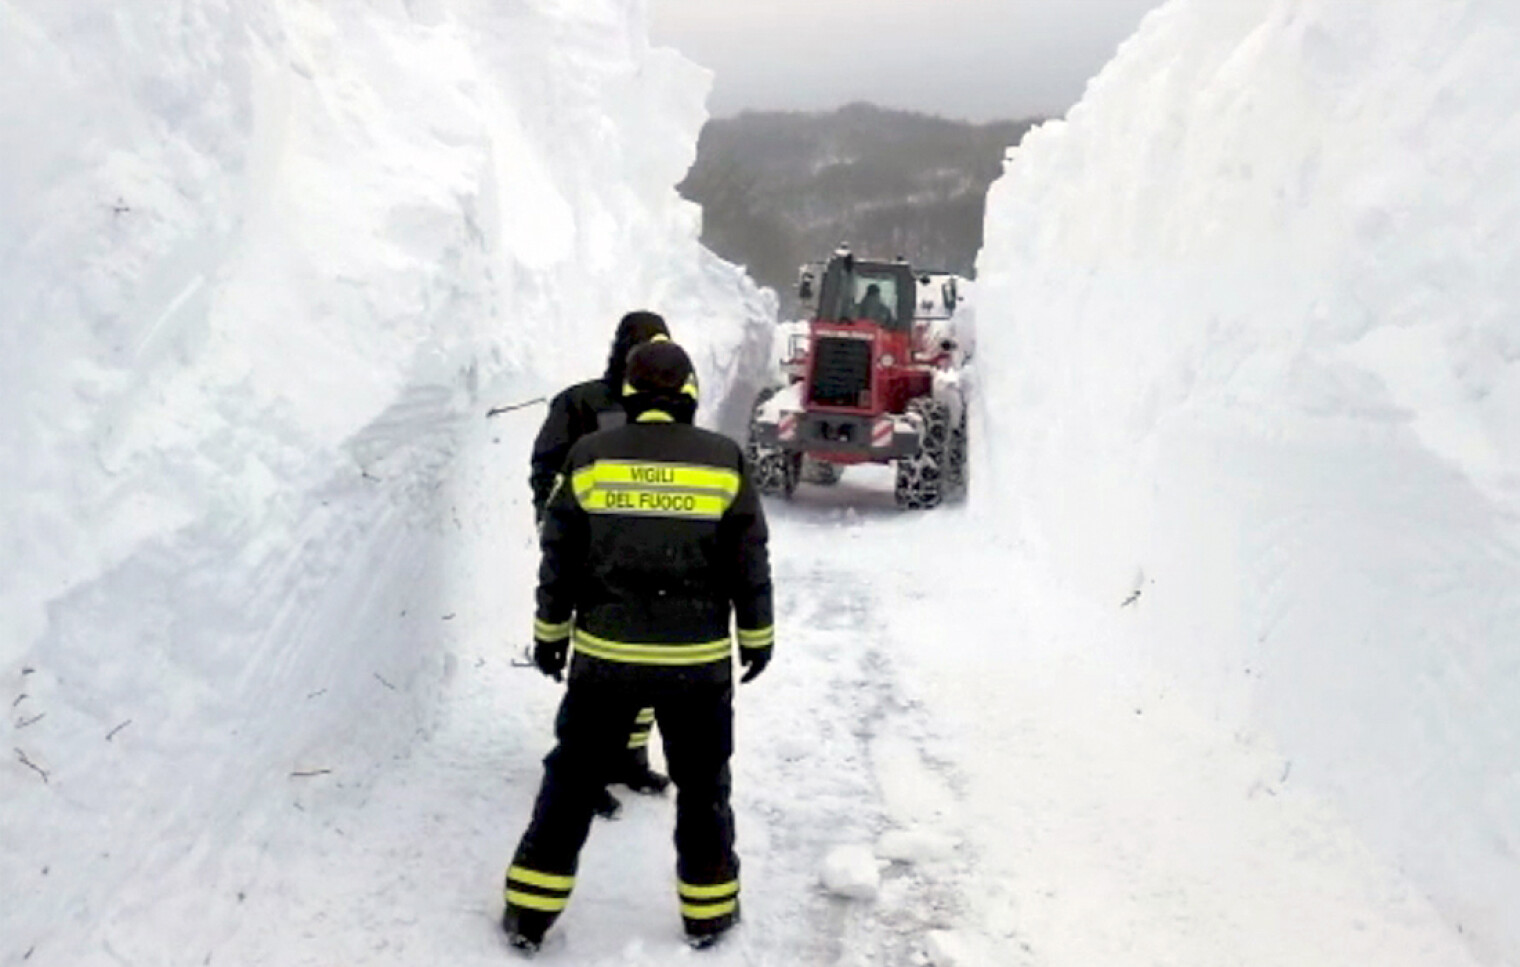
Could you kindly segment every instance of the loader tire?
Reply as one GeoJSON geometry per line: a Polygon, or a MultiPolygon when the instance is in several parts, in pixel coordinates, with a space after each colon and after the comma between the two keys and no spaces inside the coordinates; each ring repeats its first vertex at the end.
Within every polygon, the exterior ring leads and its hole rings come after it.
{"type": "Polygon", "coordinates": [[[777,392],[777,388],[771,387],[760,391],[752,407],[752,412],[745,452],[750,465],[752,482],[761,495],[791,497],[796,485],[796,470],[790,466],[793,462],[785,451],[778,447],[763,445],[757,442],[756,416],[768,400],[777,392]]]}
{"type": "Polygon", "coordinates": [[[947,441],[946,459],[944,477],[946,499],[964,499],[969,488],[968,421],[968,415],[963,405],[960,419],[952,430],[947,441]]]}
{"type": "Polygon", "coordinates": [[[926,396],[908,402],[906,413],[919,415],[923,431],[918,449],[914,454],[897,460],[894,493],[897,505],[904,509],[929,509],[940,505],[945,495],[945,473],[950,433],[948,408],[942,403],[926,396]]]}

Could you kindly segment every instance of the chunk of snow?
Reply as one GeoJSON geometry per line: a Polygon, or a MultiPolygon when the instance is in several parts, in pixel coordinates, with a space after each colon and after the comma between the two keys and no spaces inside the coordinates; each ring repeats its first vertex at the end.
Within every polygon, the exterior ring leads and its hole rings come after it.
{"type": "Polygon", "coordinates": [[[874,899],[879,889],[880,879],[878,864],[871,847],[861,844],[849,844],[833,848],[825,859],[822,874],[823,884],[832,894],[853,899],[874,899]]]}

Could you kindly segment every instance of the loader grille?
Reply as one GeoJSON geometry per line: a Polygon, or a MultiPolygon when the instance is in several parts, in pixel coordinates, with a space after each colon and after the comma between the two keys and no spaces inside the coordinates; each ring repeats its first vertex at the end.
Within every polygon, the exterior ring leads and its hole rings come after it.
{"type": "Polygon", "coordinates": [[[864,339],[835,337],[820,337],[814,350],[810,402],[827,406],[862,407],[869,406],[872,342],[864,339]]]}

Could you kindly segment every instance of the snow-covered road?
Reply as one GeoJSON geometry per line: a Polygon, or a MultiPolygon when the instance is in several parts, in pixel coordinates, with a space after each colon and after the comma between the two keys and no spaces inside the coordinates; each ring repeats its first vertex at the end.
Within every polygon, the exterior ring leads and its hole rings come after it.
{"type": "MultiPolygon", "coordinates": [[[[735,798],[744,870],[746,924],[731,944],[699,955],[681,945],[673,890],[672,801],[624,795],[623,818],[594,827],[573,901],[539,963],[639,967],[679,963],[794,965],[1179,965],[1431,967],[1472,963],[1458,938],[1408,885],[1364,848],[1330,807],[1294,787],[1291,766],[1255,737],[1233,734],[1193,712],[1186,697],[1164,692],[1115,644],[1130,607],[1103,612],[1064,597],[1009,548],[992,545],[965,508],[902,516],[891,508],[888,479],[868,468],[852,471],[836,491],[806,488],[794,504],[770,504],[778,603],[778,658],[763,677],[739,690],[735,798]]],[[[455,476],[458,599],[448,612],[445,677],[433,723],[405,749],[367,760],[326,762],[332,773],[296,778],[268,813],[248,822],[213,889],[198,881],[196,903],[217,908],[210,919],[238,925],[204,950],[167,951],[124,924],[120,963],[486,965],[510,959],[496,929],[501,871],[526,820],[560,687],[512,662],[528,627],[535,549],[527,528],[523,459],[536,416],[493,420],[455,476]]]]}

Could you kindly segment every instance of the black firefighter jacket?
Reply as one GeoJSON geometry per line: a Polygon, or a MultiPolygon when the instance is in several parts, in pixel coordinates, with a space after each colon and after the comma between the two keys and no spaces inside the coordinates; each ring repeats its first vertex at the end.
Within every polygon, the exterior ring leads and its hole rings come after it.
{"type": "Polygon", "coordinates": [[[570,680],[668,681],[671,676],[697,681],[729,681],[732,675],[731,619],[742,649],[771,649],[774,639],[766,521],[739,445],[725,436],[670,419],[660,411],[649,411],[632,423],[589,436],[574,444],[547,507],[543,525],[535,636],[548,641],[574,639],[570,680]]]}
{"type": "Polygon", "coordinates": [[[550,403],[548,413],[535,439],[531,458],[530,481],[536,518],[541,517],[556,478],[562,469],[571,447],[582,437],[599,430],[619,426],[626,422],[626,414],[620,398],[620,387],[610,381],[621,377],[607,376],[572,385],[555,396],[550,403]]]}

